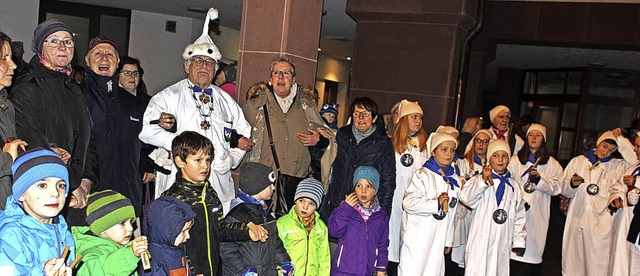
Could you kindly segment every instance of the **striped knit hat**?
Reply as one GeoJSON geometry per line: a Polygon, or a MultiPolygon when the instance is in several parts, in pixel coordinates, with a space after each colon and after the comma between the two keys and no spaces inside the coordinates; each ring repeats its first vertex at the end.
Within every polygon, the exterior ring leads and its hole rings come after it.
{"type": "Polygon", "coordinates": [[[97,235],[107,230],[117,224],[128,219],[134,220],[136,219],[135,212],[130,200],[121,194],[111,190],[105,190],[93,193],[88,198],[88,204],[86,208],[86,220],[89,225],[92,232],[97,235]]]}
{"type": "Polygon", "coordinates": [[[17,157],[11,168],[13,176],[12,192],[16,200],[30,187],[38,181],[46,178],[53,177],[60,178],[66,182],[67,186],[65,190],[65,197],[68,193],[69,187],[69,180],[68,171],[62,160],[57,154],[50,150],[37,147],[39,148],[34,148],[17,157]]]}
{"type": "Polygon", "coordinates": [[[296,201],[300,198],[306,197],[314,201],[318,207],[322,202],[324,190],[323,192],[323,186],[321,182],[313,178],[306,178],[301,181],[298,186],[294,197],[294,201],[296,201]]]}

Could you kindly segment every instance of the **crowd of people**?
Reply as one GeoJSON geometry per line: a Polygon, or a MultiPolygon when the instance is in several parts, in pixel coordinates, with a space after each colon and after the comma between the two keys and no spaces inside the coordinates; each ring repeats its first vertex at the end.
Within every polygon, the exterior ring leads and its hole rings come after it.
{"type": "Polygon", "coordinates": [[[33,58],[17,73],[9,37],[0,31],[0,136],[3,145],[0,163],[0,272],[4,275],[444,275],[541,275],[550,215],[551,196],[562,195],[570,200],[562,243],[562,271],[564,275],[635,275],[640,273],[640,208],[635,207],[640,197],[640,136],[634,132],[625,137],[619,128],[604,132],[594,146],[572,159],[564,169],[547,148],[547,130],[542,124],[530,123],[519,136],[511,124],[511,110],[499,104],[489,112],[490,128],[482,129],[483,117],[469,118],[461,131],[451,126],[441,126],[431,133],[424,129],[422,105],[402,99],[385,119],[376,102],[367,96],[353,99],[348,109],[349,123],[337,128],[338,105],[325,102],[318,111],[314,91],[296,83],[297,64],[285,56],[276,57],[269,66],[269,80],[252,85],[242,108],[235,100],[235,63],[220,69],[221,53],[208,35],[208,22],[219,16],[213,8],[206,16],[203,34],[183,51],[185,78],[149,97],[142,81],[144,72],[139,59],[119,55],[116,42],[100,35],[89,41],[85,70],[70,66],[76,44],[71,30],[62,22],[48,19],[36,27],[32,44],[33,58]],[[153,196],[144,197],[150,182],[155,184],[153,196]]]}

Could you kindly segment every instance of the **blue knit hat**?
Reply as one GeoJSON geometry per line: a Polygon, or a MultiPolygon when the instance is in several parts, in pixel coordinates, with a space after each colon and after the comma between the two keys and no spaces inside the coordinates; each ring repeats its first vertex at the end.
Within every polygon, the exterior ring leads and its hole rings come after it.
{"type": "Polygon", "coordinates": [[[322,115],[322,114],[327,113],[332,113],[337,117],[339,104],[335,104],[324,101],[321,109],[319,113],[322,115]]]}
{"type": "Polygon", "coordinates": [[[12,191],[13,195],[16,200],[30,187],[38,181],[51,177],[57,177],[63,179],[67,184],[64,194],[68,194],[69,188],[69,180],[68,171],[62,160],[57,154],[50,150],[38,147],[38,148],[31,149],[18,157],[17,157],[12,166],[13,182],[12,191]]]}
{"type": "Polygon", "coordinates": [[[323,198],[323,186],[321,182],[313,178],[306,178],[301,181],[298,186],[294,197],[294,201],[297,201],[297,199],[305,197],[313,200],[318,207],[321,203],[323,198]]]}
{"type": "Polygon", "coordinates": [[[360,166],[355,170],[353,178],[353,185],[355,186],[357,182],[361,179],[366,179],[372,182],[375,188],[376,192],[378,191],[379,187],[380,177],[379,173],[374,167],[368,166],[360,166]]]}

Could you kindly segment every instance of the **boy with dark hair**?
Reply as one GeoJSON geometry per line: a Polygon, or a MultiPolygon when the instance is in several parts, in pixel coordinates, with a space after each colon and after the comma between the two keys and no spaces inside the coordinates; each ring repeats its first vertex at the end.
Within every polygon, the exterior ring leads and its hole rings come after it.
{"type": "Polygon", "coordinates": [[[222,275],[220,263],[220,241],[245,241],[250,239],[254,241],[266,241],[269,233],[263,227],[252,223],[230,223],[223,220],[223,206],[216,192],[208,180],[214,153],[213,145],[209,139],[196,132],[190,131],[184,131],[172,140],[172,154],[175,164],[179,170],[176,176],[176,182],[163,195],[173,197],[181,200],[191,207],[196,214],[196,222],[192,228],[193,238],[187,241],[187,255],[191,258],[194,274],[215,275],[222,275]]]}

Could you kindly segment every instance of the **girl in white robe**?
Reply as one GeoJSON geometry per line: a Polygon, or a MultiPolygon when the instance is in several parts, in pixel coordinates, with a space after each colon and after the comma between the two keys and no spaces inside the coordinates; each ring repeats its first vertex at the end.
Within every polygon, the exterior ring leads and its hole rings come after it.
{"type": "Polygon", "coordinates": [[[561,192],[563,176],[563,170],[561,166],[549,153],[546,147],[546,128],[539,124],[531,124],[527,131],[527,140],[525,145],[511,160],[509,164],[509,170],[514,178],[518,179],[521,184],[523,199],[526,204],[526,228],[527,232],[526,241],[526,252],[523,257],[511,252],[511,272],[515,275],[542,275],[541,263],[545,246],[549,221],[551,196],[556,196],[561,192]]]}
{"type": "Polygon", "coordinates": [[[526,235],[525,228],[526,216],[519,183],[512,177],[507,168],[511,152],[508,143],[503,140],[492,140],[489,144],[487,154],[490,166],[486,167],[481,175],[477,175],[471,178],[460,192],[460,200],[467,206],[473,209],[465,255],[465,275],[509,275],[509,258],[512,251],[520,255],[525,254],[525,241],[526,235]]]}
{"type": "MultiPolygon", "coordinates": [[[[464,179],[461,186],[462,188],[470,178],[474,176],[482,173],[483,169],[487,164],[486,156],[488,144],[491,138],[490,131],[482,129],[476,132],[470,142],[471,148],[465,153],[465,158],[460,160],[461,175],[464,179]]],[[[451,260],[460,268],[464,268],[464,254],[467,242],[468,228],[471,221],[471,210],[462,204],[456,211],[456,215],[454,225],[454,234],[451,255],[451,260]]],[[[450,269],[455,270],[455,267],[450,269]]]]}
{"type": "Polygon", "coordinates": [[[407,187],[403,201],[404,213],[401,232],[402,238],[398,275],[445,275],[445,261],[444,254],[448,254],[451,249],[455,211],[458,206],[460,186],[459,177],[451,165],[456,152],[457,140],[447,133],[431,133],[430,146],[432,156],[419,170],[414,173],[411,184],[407,187]]]}
{"type": "Polygon", "coordinates": [[[610,256],[612,229],[612,214],[608,208],[614,200],[623,198],[625,194],[615,189],[615,183],[621,180],[627,165],[624,160],[611,158],[612,153],[616,152],[618,145],[617,138],[612,131],[607,131],[598,138],[596,148],[587,150],[584,154],[573,158],[565,169],[562,195],[572,199],[569,206],[563,236],[562,259],[562,274],[567,275],[601,276],[607,275],[610,264],[610,256]]]}
{"type": "MultiPolygon", "coordinates": [[[[391,138],[394,144],[396,165],[396,187],[394,194],[389,224],[389,249],[388,258],[390,262],[394,262],[397,270],[397,264],[400,260],[400,242],[401,238],[400,231],[403,213],[402,202],[405,191],[410,182],[414,172],[421,167],[427,160],[427,135],[422,126],[423,111],[417,102],[412,102],[405,100],[400,102],[398,110],[398,119],[391,133],[391,138]]],[[[394,273],[393,264],[390,263],[387,272],[390,274],[394,273]]]]}

